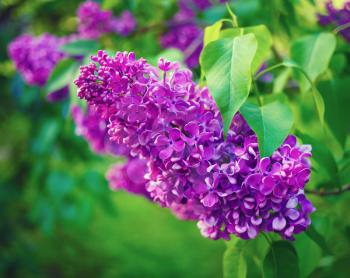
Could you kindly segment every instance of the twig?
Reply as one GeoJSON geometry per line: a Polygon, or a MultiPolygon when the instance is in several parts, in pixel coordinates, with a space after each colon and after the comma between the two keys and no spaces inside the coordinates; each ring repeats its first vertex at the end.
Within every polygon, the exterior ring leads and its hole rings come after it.
{"type": "Polygon", "coordinates": [[[343,186],[342,187],[330,190],[327,191],[323,188],[317,190],[313,190],[305,189],[305,193],[321,196],[330,196],[339,195],[345,192],[350,191],[350,184],[347,184],[343,186]]]}

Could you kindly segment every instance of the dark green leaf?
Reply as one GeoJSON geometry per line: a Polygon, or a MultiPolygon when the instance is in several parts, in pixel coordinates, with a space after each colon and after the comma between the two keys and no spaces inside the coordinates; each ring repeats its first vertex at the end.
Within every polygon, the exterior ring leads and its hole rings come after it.
{"type": "Polygon", "coordinates": [[[74,55],[83,56],[92,52],[94,52],[99,49],[99,44],[97,41],[93,40],[77,40],[75,41],[66,43],[60,47],[60,50],[70,55],[74,55]]]}
{"type": "Polygon", "coordinates": [[[327,174],[327,181],[331,181],[330,182],[331,187],[337,187],[340,185],[338,175],[338,169],[337,164],[333,155],[330,149],[317,139],[307,135],[297,130],[296,135],[301,139],[304,144],[310,144],[312,147],[312,162],[313,168],[315,168],[320,175],[327,174]]]}
{"type": "Polygon", "coordinates": [[[74,76],[74,74],[78,66],[78,64],[75,60],[71,59],[64,59],[57,63],[57,64],[53,70],[49,78],[45,87],[45,92],[48,93],[53,92],[64,87],[69,85],[69,84],[72,80],[74,76]]]}
{"type": "Polygon", "coordinates": [[[280,102],[276,101],[260,107],[256,105],[250,103],[246,103],[241,107],[240,111],[250,126],[258,136],[259,148],[260,153],[261,157],[269,156],[281,145],[288,134],[293,124],[293,114],[288,106],[280,102]]]}
{"type": "Polygon", "coordinates": [[[323,236],[317,231],[313,225],[310,225],[308,229],[306,231],[306,235],[316,243],[322,250],[325,256],[326,255],[331,255],[331,253],[332,253],[327,244],[323,236]]]}
{"type": "Polygon", "coordinates": [[[348,114],[350,99],[349,89],[350,87],[350,78],[346,78],[344,79],[335,79],[331,81],[327,81],[319,83],[319,88],[322,95],[325,101],[326,108],[325,115],[326,122],[328,123],[329,127],[341,145],[344,146],[349,133],[350,128],[349,113],[348,114]]]}
{"type": "Polygon", "coordinates": [[[232,39],[222,39],[211,42],[207,46],[203,51],[202,58],[202,65],[207,81],[209,89],[215,100],[218,106],[222,116],[224,125],[224,134],[226,135],[232,119],[235,114],[246,100],[250,92],[252,80],[252,64],[257,48],[257,41],[252,33],[247,35],[239,36],[232,39]]]}
{"type": "Polygon", "coordinates": [[[264,261],[263,267],[264,277],[273,278],[296,278],[300,277],[300,274],[298,262],[298,257],[295,249],[292,244],[286,241],[276,241],[271,244],[270,249],[264,261]]]}

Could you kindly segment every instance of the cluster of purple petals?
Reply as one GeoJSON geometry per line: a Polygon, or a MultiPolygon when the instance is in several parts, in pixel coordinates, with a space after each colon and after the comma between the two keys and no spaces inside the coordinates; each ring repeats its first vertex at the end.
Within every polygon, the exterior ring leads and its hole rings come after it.
{"type": "Polygon", "coordinates": [[[21,35],[11,42],[8,48],[9,56],[14,63],[16,68],[23,77],[26,82],[30,85],[44,86],[52,70],[58,61],[64,57],[64,53],[59,50],[59,46],[65,41],[62,39],[46,33],[37,37],[27,34],[21,35]]]}
{"type": "Polygon", "coordinates": [[[111,32],[115,32],[123,36],[126,36],[135,30],[136,26],[136,21],[132,14],[128,11],[124,11],[119,17],[114,17],[111,11],[106,10],[102,10],[100,6],[97,2],[87,1],[79,6],[77,13],[79,23],[78,24],[78,30],[81,37],[91,39],[96,39],[100,37],[104,34],[111,32]]]}
{"type": "Polygon", "coordinates": [[[94,152],[102,154],[110,154],[122,156],[127,156],[128,150],[125,145],[120,145],[110,141],[107,132],[107,124],[106,120],[101,118],[94,110],[89,107],[85,111],[81,108],[78,105],[73,106],[71,111],[72,117],[76,127],[76,131],[77,135],[82,136],[88,143],[90,147],[94,152]]]}
{"type": "Polygon", "coordinates": [[[263,231],[277,232],[284,238],[293,240],[293,235],[302,232],[310,225],[309,215],[314,209],[302,191],[310,176],[310,147],[297,144],[295,137],[290,135],[271,157],[260,158],[258,148],[257,137],[240,114],[235,114],[226,142],[223,137],[222,119],[214,101],[206,88],[199,88],[192,80],[192,71],[179,68],[178,64],[160,59],[158,65],[160,71],[142,59],[136,59],[135,53],[119,52],[114,57],[110,57],[103,51],[99,51],[97,56],[92,57],[92,63],[82,67],[78,78],[75,82],[78,88],[78,96],[83,99],[105,119],[109,121],[107,128],[110,140],[128,147],[132,156],[147,160],[146,188],[151,199],[163,206],[176,210],[177,206],[187,211],[182,213],[189,219],[195,219],[203,235],[211,239],[228,238],[232,234],[245,239],[253,238],[263,231]]]}
{"type": "Polygon", "coordinates": [[[124,190],[130,193],[143,196],[149,199],[149,194],[146,190],[145,186],[146,182],[144,175],[147,169],[147,164],[146,160],[135,158],[126,160],[126,163],[122,164],[119,163],[111,166],[111,167],[107,173],[106,177],[109,182],[110,188],[114,190],[124,190]]]}
{"type": "MultiPolygon", "coordinates": [[[[339,26],[343,25],[348,24],[350,23],[350,1],[346,1],[346,2],[343,7],[344,8],[339,9],[335,8],[332,2],[333,1],[327,1],[326,6],[326,14],[318,14],[319,23],[322,25],[328,25],[339,26]]],[[[350,43],[350,27],[345,29],[339,32],[344,38],[346,41],[350,43]]]]}

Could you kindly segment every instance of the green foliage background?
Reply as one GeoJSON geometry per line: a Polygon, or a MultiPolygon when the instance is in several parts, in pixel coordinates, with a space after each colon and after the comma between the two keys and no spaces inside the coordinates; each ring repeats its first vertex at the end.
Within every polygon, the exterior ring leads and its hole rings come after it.
{"type": "MultiPolygon", "coordinates": [[[[25,85],[7,57],[7,44],[15,37],[24,32],[39,34],[46,32],[62,35],[70,34],[76,30],[75,11],[81,1],[19,0],[0,0],[0,80],[1,84],[0,125],[0,276],[7,277],[220,277],[260,277],[262,268],[269,278],[269,261],[259,261],[261,256],[271,257],[273,252],[279,253],[279,277],[297,277],[297,268],[301,277],[348,277],[350,270],[350,219],[349,215],[350,193],[327,197],[310,196],[317,210],[312,216],[313,226],[309,234],[298,235],[292,250],[287,243],[274,242],[271,249],[263,237],[247,242],[232,240],[228,243],[202,238],[195,224],[178,220],[166,210],[139,197],[109,190],[104,176],[109,165],[116,162],[116,158],[96,155],[90,151],[85,141],[74,134],[74,126],[69,115],[69,101],[53,104],[45,102],[43,90],[25,85]]],[[[276,98],[289,103],[294,119],[293,130],[302,141],[313,144],[313,170],[311,182],[306,187],[311,190],[331,190],[350,182],[350,151],[348,106],[350,86],[349,46],[338,36],[336,49],[323,75],[316,73],[314,82],[325,103],[325,128],[321,128],[311,92],[306,95],[284,85],[284,76],[291,76],[305,87],[310,86],[294,68],[280,68],[274,71],[275,84],[258,84],[266,102],[276,98]]],[[[308,47],[310,38],[304,36],[326,31],[317,25],[315,12],[322,10],[322,1],[294,0],[236,0],[231,4],[241,26],[266,25],[272,35],[275,56],[271,60],[277,64],[280,55],[290,57],[297,62],[301,49],[308,47]]],[[[113,1],[105,0],[100,3],[117,14],[127,8],[134,13],[142,30],[127,38],[106,35],[98,42],[105,50],[130,50],[153,61],[163,51],[159,45],[159,36],[165,29],[164,22],[176,12],[176,1],[148,0],[113,1]]],[[[213,7],[198,16],[204,25],[209,25],[224,17],[229,18],[226,7],[213,7]]],[[[201,71],[195,70],[195,76],[199,79],[201,71]]]]}

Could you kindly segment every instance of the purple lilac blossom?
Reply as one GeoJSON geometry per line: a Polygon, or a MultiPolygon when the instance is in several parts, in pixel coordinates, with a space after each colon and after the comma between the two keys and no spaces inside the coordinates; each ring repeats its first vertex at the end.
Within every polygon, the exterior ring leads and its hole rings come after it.
{"type": "Polygon", "coordinates": [[[106,120],[100,118],[96,112],[90,107],[87,108],[86,112],[82,111],[84,110],[77,105],[73,106],[71,111],[73,120],[76,126],[76,131],[77,135],[82,136],[88,143],[90,147],[94,152],[102,154],[108,153],[112,154],[117,155],[127,156],[128,150],[125,145],[120,145],[110,141],[107,135],[107,124],[106,120]]]}
{"type": "Polygon", "coordinates": [[[304,231],[310,224],[309,214],[315,210],[310,201],[306,198],[303,190],[310,177],[310,146],[298,144],[294,136],[289,135],[282,145],[269,157],[259,157],[257,137],[240,114],[236,114],[231,125],[226,142],[223,136],[223,127],[220,113],[207,88],[199,88],[192,80],[192,74],[190,70],[179,68],[178,64],[160,59],[158,66],[160,71],[142,59],[137,60],[134,53],[118,52],[114,57],[110,57],[103,51],[99,51],[97,56],[92,57],[92,63],[82,67],[78,78],[75,82],[78,88],[78,96],[83,99],[105,119],[109,121],[107,128],[110,140],[128,147],[132,156],[147,160],[146,187],[152,200],[164,207],[173,208],[180,204],[191,210],[191,218],[196,220],[203,236],[213,239],[228,238],[233,234],[244,239],[254,238],[261,232],[266,231],[279,233],[283,238],[293,240],[293,235],[304,231]]]}
{"type": "Polygon", "coordinates": [[[112,11],[103,11],[98,3],[91,1],[86,1],[80,5],[77,11],[78,21],[78,29],[79,33],[82,37],[90,39],[94,39],[99,38],[102,34],[107,33],[111,31],[110,26],[110,22],[112,19],[112,11]]]}
{"type": "Polygon", "coordinates": [[[136,29],[137,24],[136,20],[130,11],[126,10],[118,17],[113,19],[110,24],[111,26],[111,30],[121,35],[122,36],[127,36],[131,33],[136,29]]]}
{"type": "Polygon", "coordinates": [[[59,51],[59,47],[64,41],[62,39],[46,33],[37,37],[27,34],[21,35],[11,42],[8,49],[9,55],[19,73],[23,76],[24,80],[30,85],[44,86],[52,70],[58,61],[64,58],[64,52],[59,51]]]}
{"type": "Polygon", "coordinates": [[[78,20],[78,30],[81,37],[89,39],[97,39],[104,34],[112,32],[118,33],[122,36],[126,36],[135,30],[136,26],[136,21],[131,12],[129,11],[125,11],[118,17],[114,17],[111,11],[102,10],[99,4],[95,2],[91,1],[86,1],[80,5],[77,12],[78,20]]]}
{"type": "Polygon", "coordinates": [[[108,171],[106,176],[109,183],[111,189],[116,190],[124,190],[130,193],[138,195],[142,195],[147,198],[150,198],[149,194],[146,190],[145,186],[146,182],[144,175],[147,169],[147,161],[142,159],[133,158],[127,160],[124,164],[118,164],[112,165],[108,171]]]}
{"type": "MultiPolygon", "coordinates": [[[[334,7],[332,1],[327,1],[326,6],[326,13],[324,14],[318,14],[318,17],[320,25],[326,25],[339,26],[350,23],[350,1],[346,1],[344,4],[343,8],[338,9],[334,7]]],[[[339,32],[349,44],[350,42],[350,28],[347,28],[339,32]]]]}

